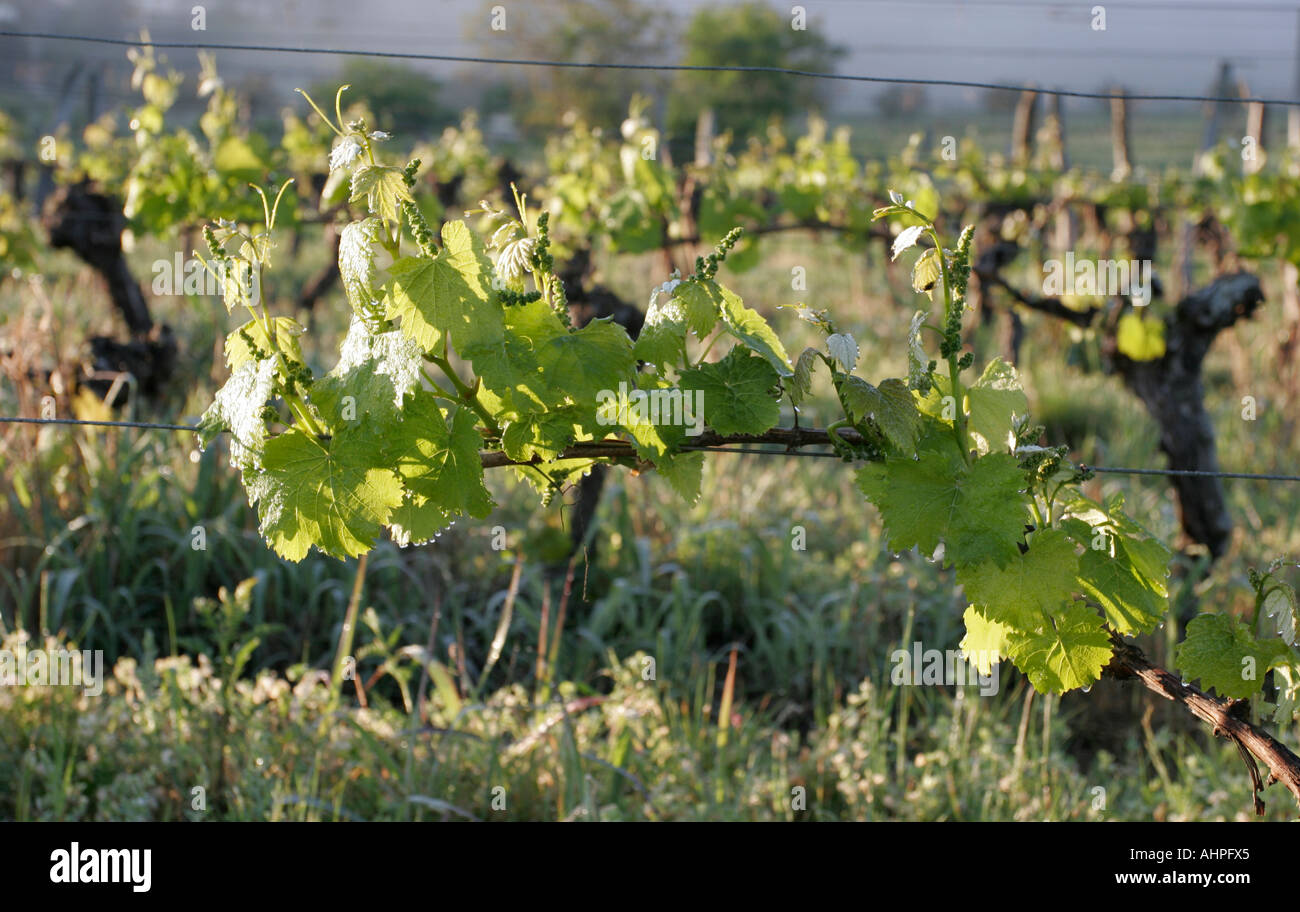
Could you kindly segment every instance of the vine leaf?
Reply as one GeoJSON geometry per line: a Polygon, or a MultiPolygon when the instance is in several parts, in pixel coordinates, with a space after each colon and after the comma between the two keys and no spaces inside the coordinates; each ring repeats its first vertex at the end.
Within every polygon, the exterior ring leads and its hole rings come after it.
{"type": "Polygon", "coordinates": [[[773,427],[780,420],[780,402],[771,395],[771,390],[778,382],[777,374],[768,362],[737,346],[720,361],[681,372],[680,384],[683,391],[701,391],[705,419],[708,425],[720,434],[759,434],[773,427]]]}
{"type": "Polygon", "coordinates": [[[1101,606],[1108,622],[1120,633],[1130,635],[1149,632],[1157,627],[1167,610],[1167,597],[1150,586],[1150,580],[1137,569],[1121,542],[1113,556],[1105,551],[1086,549],[1079,563],[1078,581],[1084,592],[1101,606]]]}
{"type": "Polygon", "coordinates": [[[1004,567],[1018,553],[1027,515],[1023,473],[1014,458],[1007,455],[989,455],[966,465],[954,448],[939,450],[923,448],[916,459],[892,456],[881,463],[871,463],[858,471],[858,485],[882,513],[891,548],[897,551],[918,547],[925,554],[933,553],[941,541],[946,542],[945,559],[954,566],[990,561],[1004,567]]]}
{"type": "Polygon", "coordinates": [[[1078,493],[1065,501],[1067,513],[1085,521],[1094,531],[1101,525],[1116,533],[1112,540],[1117,546],[1122,545],[1136,570],[1146,579],[1148,586],[1163,596],[1168,595],[1165,580],[1169,574],[1168,564],[1172,556],[1170,550],[1148,530],[1133,520],[1122,511],[1124,500],[1122,493],[1113,495],[1104,506],[1078,493]]]}
{"type": "Polygon", "coordinates": [[[676,389],[667,379],[651,374],[638,374],[636,388],[651,395],[657,390],[666,391],[668,395],[660,400],[659,414],[655,415],[655,409],[644,405],[645,400],[631,401],[636,393],[630,393],[625,415],[609,414],[616,402],[611,402],[602,407],[606,412],[604,420],[610,423],[621,422],[620,427],[632,438],[640,458],[660,464],[668,461],[687,436],[687,427],[701,423],[704,417],[696,411],[693,397],[687,395],[687,391],[676,389]],[[681,423],[675,423],[674,405],[680,401],[681,423]]]}
{"type": "Polygon", "coordinates": [[[737,295],[724,287],[717,286],[721,299],[721,317],[729,332],[751,350],[765,358],[780,377],[790,377],[793,373],[788,356],[780,340],[770,326],[757,311],[745,306],[737,295]]]}
{"type": "Polygon", "coordinates": [[[1171,553],[1167,547],[1120,511],[1121,500],[1114,498],[1106,508],[1080,494],[1066,501],[1067,514],[1060,525],[1085,550],[1080,560],[1078,582],[1084,592],[1101,606],[1108,622],[1120,633],[1131,635],[1150,631],[1157,626],[1168,610],[1167,576],[1171,553]],[[1098,548],[1098,543],[1108,543],[1106,548],[1098,548]]]}
{"type": "Polygon", "coordinates": [[[201,444],[206,447],[222,431],[231,432],[230,463],[238,469],[256,468],[267,430],[261,413],[272,393],[276,367],[275,359],[267,358],[262,360],[248,360],[238,366],[223,386],[214,396],[214,400],[200,418],[198,428],[201,444]]]}
{"type": "Polygon", "coordinates": [[[401,330],[427,351],[432,351],[445,333],[449,333],[458,351],[464,354],[469,348],[500,343],[504,331],[501,305],[491,299],[489,277],[492,269],[481,240],[460,221],[445,223],[442,229],[443,248],[435,257],[413,256],[403,257],[388,268],[392,283],[385,316],[389,319],[401,319],[401,330]]]}
{"type": "Polygon", "coordinates": [[[1221,697],[1243,699],[1252,695],[1262,687],[1264,674],[1273,660],[1286,656],[1286,646],[1277,640],[1257,641],[1240,621],[1228,614],[1201,614],[1188,623],[1185,638],[1175,649],[1175,664],[1186,679],[1200,679],[1204,687],[1215,689],[1221,697]]]}
{"type": "Polygon", "coordinates": [[[896,260],[899,255],[916,244],[925,230],[925,225],[918,224],[906,228],[899,232],[892,246],[891,260],[896,260]]]}
{"type": "Polygon", "coordinates": [[[720,315],[721,307],[721,287],[713,280],[694,279],[690,281],[683,281],[674,288],[670,301],[676,307],[688,329],[696,334],[697,338],[704,339],[714,328],[720,315]]]}
{"type": "Polygon", "coordinates": [[[374,261],[374,244],[382,228],[382,223],[378,218],[370,217],[347,225],[340,234],[338,261],[340,278],[353,311],[373,325],[383,313],[377,299],[382,298],[382,291],[377,290],[379,271],[374,261]]]}
{"type": "Polygon", "coordinates": [[[857,423],[870,418],[898,450],[907,455],[913,455],[922,429],[922,420],[911,391],[903,381],[889,378],[876,387],[856,376],[848,376],[840,388],[846,410],[851,420],[857,423]]]}
{"type": "Polygon", "coordinates": [[[1300,715],[1300,671],[1295,664],[1283,662],[1277,665],[1274,670],[1274,682],[1277,690],[1273,718],[1277,723],[1289,723],[1300,715]]]}
{"type": "Polygon", "coordinates": [[[456,514],[443,510],[422,497],[408,493],[402,503],[392,513],[389,520],[389,531],[394,542],[401,546],[417,545],[426,543],[434,539],[444,530],[450,526],[456,514]]]}
{"type": "Polygon", "coordinates": [[[827,337],[826,344],[827,350],[833,358],[839,362],[845,372],[853,372],[859,357],[859,347],[852,335],[845,333],[833,333],[827,337]]]}
{"type": "Polygon", "coordinates": [[[329,158],[329,172],[348,168],[360,155],[362,151],[362,146],[350,137],[344,137],[337,141],[331,151],[329,158]]]}
{"type": "Polygon", "coordinates": [[[688,503],[694,505],[698,500],[700,495],[704,461],[704,452],[694,451],[660,457],[656,464],[656,468],[674,490],[688,503]]]}
{"type": "Polygon", "coordinates": [[[1295,590],[1287,583],[1274,579],[1260,602],[1265,615],[1272,619],[1282,640],[1289,645],[1295,646],[1297,638],[1297,598],[1295,590]]]}
{"type": "Polygon", "coordinates": [[[397,330],[373,334],[361,318],[354,316],[341,348],[339,361],[329,374],[317,380],[311,387],[312,401],[333,427],[348,423],[354,424],[371,416],[385,423],[397,420],[406,394],[419,387],[422,370],[422,353],[418,344],[397,330]],[[353,413],[344,407],[351,404],[353,413]]]}
{"type": "Polygon", "coordinates": [[[271,321],[274,344],[268,335],[264,325],[260,320],[252,319],[227,336],[224,348],[227,366],[233,371],[249,361],[256,359],[256,355],[248,340],[265,355],[271,354],[277,346],[291,364],[302,364],[304,360],[298,337],[306,330],[295,320],[288,317],[273,317],[271,321]]]}
{"type": "Polygon", "coordinates": [[[688,319],[681,300],[675,294],[665,295],[660,287],[652,296],[643,325],[635,344],[635,355],[638,359],[660,365],[671,365],[680,363],[686,358],[685,340],[688,329],[688,319]]]}
{"type": "Polygon", "coordinates": [[[583,422],[582,410],[569,406],[557,410],[531,413],[512,420],[504,428],[502,436],[502,447],[511,459],[524,462],[531,460],[535,456],[546,462],[553,461],[575,439],[577,426],[583,422]]]}
{"type": "Polygon", "coordinates": [[[625,380],[633,374],[635,367],[632,344],[624,328],[609,318],[590,321],[578,331],[557,333],[542,340],[538,346],[538,363],[548,377],[551,386],[565,391],[572,400],[583,406],[593,405],[599,391],[615,388],[620,380],[625,380]]]}
{"type": "Polygon", "coordinates": [[[385,459],[394,467],[418,507],[443,511],[449,518],[462,513],[481,518],[489,515],[494,505],[484,483],[480,451],[483,439],[475,426],[475,414],[467,408],[458,409],[449,426],[434,396],[426,391],[420,390],[407,398],[397,434],[385,448],[385,459]]]}
{"type": "Polygon", "coordinates": [[[797,405],[803,402],[811,392],[812,372],[818,362],[820,354],[817,349],[809,347],[804,350],[796,361],[794,371],[787,388],[793,402],[797,405]]]}
{"type": "Polygon", "coordinates": [[[551,498],[560,490],[574,483],[591,472],[595,460],[588,458],[561,459],[542,465],[516,465],[512,467],[520,479],[528,482],[536,492],[542,495],[544,503],[549,503],[551,498]]]}
{"type": "Polygon", "coordinates": [[[1028,401],[1022,389],[1014,367],[999,359],[994,359],[986,367],[981,377],[966,390],[969,409],[969,430],[981,453],[1011,451],[1015,447],[1014,418],[1028,413],[1028,401]]]}
{"type": "Polygon", "coordinates": [[[921,331],[929,313],[917,310],[912,317],[908,333],[908,386],[924,394],[929,391],[930,384],[929,357],[920,341],[921,331]]]}
{"type": "Polygon", "coordinates": [[[412,200],[402,169],[390,166],[364,165],[354,171],[352,176],[350,202],[358,202],[364,199],[370,212],[393,223],[397,221],[402,200],[412,200]]]}
{"type": "Polygon", "coordinates": [[[505,308],[502,334],[490,342],[477,342],[462,349],[461,353],[471,361],[482,382],[479,396],[489,410],[507,420],[563,404],[566,392],[554,384],[544,370],[539,354],[549,341],[565,333],[566,329],[554,312],[544,301],[537,301],[505,308]]]}
{"type": "Polygon", "coordinates": [[[246,487],[258,510],[260,531],[277,553],[294,563],[305,557],[313,545],[335,558],[355,557],[369,550],[391,514],[402,502],[403,489],[396,472],[385,466],[382,451],[372,436],[345,431],[325,442],[293,428],[266,442],[263,452],[261,472],[245,474],[246,487]]]}
{"type": "Polygon", "coordinates": [[[923,292],[931,295],[935,286],[940,280],[942,275],[937,249],[932,247],[926,249],[918,258],[913,269],[912,280],[913,289],[918,292],[923,292]]]}
{"type": "Polygon", "coordinates": [[[1013,661],[1040,693],[1061,693],[1089,685],[1098,680],[1113,651],[1113,646],[1100,616],[1081,602],[1072,602],[1056,613],[1045,629],[1032,633],[1011,632],[1009,650],[1013,661]]]}
{"type": "Polygon", "coordinates": [[[233,257],[225,262],[221,277],[223,300],[228,313],[253,305],[253,269],[251,263],[241,257],[233,257]]]}
{"type": "Polygon", "coordinates": [[[1030,537],[1028,550],[1013,557],[1005,567],[982,563],[959,569],[956,577],[963,586],[966,596],[985,619],[1021,631],[1034,631],[1044,627],[1050,617],[1062,606],[1071,601],[1078,562],[1074,544],[1060,529],[1044,529],[1030,537]]]}
{"type": "Polygon", "coordinates": [[[975,605],[971,605],[966,610],[963,616],[966,628],[966,633],[960,644],[963,656],[974,664],[980,674],[987,675],[992,674],[993,665],[1007,656],[1010,628],[990,619],[975,605]]]}

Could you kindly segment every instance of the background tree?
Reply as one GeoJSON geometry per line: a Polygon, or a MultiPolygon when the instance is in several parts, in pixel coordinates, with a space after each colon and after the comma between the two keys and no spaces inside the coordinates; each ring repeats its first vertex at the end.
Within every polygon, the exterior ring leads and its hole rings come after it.
{"type": "MultiPolygon", "coordinates": [[[[682,38],[684,52],[681,62],[688,65],[726,64],[748,66],[767,66],[831,72],[844,49],[832,44],[812,21],[803,29],[794,28],[790,16],[757,0],[747,0],[729,6],[701,8],[691,19],[682,38]]],[[[730,130],[739,138],[761,132],[771,118],[807,113],[824,103],[826,87],[823,81],[793,78],[779,73],[746,72],[684,71],[677,74],[668,104],[669,131],[679,143],[689,145],[700,111],[713,107],[718,131],[730,130]]]]}
{"type": "MultiPolygon", "coordinates": [[[[517,13],[511,11],[505,31],[487,32],[482,46],[493,53],[522,58],[594,63],[662,63],[671,19],[668,14],[638,0],[539,0],[517,13]]],[[[627,115],[629,102],[635,94],[658,94],[667,86],[662,74],[632,70],[598,70],[547,67],[526,69],[510,94],[511,106],[519,126],[526,130],[553,130],[570,113],[594,125],[616,128],[627,115]]],[[[484,36],[480,19],[475,20],[474,35],[484,36]]]]}

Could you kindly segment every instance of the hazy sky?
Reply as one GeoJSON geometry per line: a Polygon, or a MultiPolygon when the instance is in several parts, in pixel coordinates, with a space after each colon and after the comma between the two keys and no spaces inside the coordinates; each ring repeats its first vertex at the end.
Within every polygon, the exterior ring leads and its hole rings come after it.
{"type": "MultiPolygon", "coordinates": [[[[1034,81],[1043,86],[1091,90],[1116,82],[1144,92],[1200,92],[1208,88],[1217,59],[1229,58],[1256,95],[1292,97],[1300,5],[1258,0],[1117,0],[1105,3],[1106,31],[1092,29],[1094,2],[1050,0],[806,0],[802,4],[848,52],[837,67],[843,73],[1017,82],[1034,81]]],[[[191,0],[0,0],[0,27],[130,37],[147,27],[156,39],[219,41],[451,54],[483,54],[483,37],[471,33],[481,18],[481,34],[499,42],[501,56],[512,56],[508,33],[491,35],[484,0],[216,0],[206,3],[207,33],[191,32],[191,0]]],[[[223,52],[218,59],[224,73],[234,76],[248,70],[273,72],[279,81],[304,81],[337,68],[336,58],[223,52]]],[[[122,49],[54,42],[23,42],[0,38],[0,54],[50,64],[90,54],[125,63],[122,49]]],[[[876,86],[838,82],[834,98],[841,108],[869,109],[876,86]]],[[[464,80],[478,79],[485,65],[427,64],[438,75],[464,80]]],[[[708,3],[697,0],[658,0],[660,9],[683,18],[708,3]]],[[[525,0],[499,0],[511,16],[539,15],[538,6],[525,0]]],[[[930,90],[932,103],[966,101],[960,90],[930,90]]],[[[193,61],[192,51],[170,52],[177,65],[193,61]]],[[[794,3],[771,3],[788,14],[794,3]]],[[[58,68],[46,66],[39,71],[53,75],[58,68]]]]}

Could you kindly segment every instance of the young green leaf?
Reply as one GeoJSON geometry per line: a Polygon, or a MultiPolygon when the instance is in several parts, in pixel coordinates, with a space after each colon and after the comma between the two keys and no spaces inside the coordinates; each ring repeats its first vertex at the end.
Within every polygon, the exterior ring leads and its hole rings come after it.
{"type": "Polygon", "coordinates": [[[759,434],[774,426],[780,420],[780,402],[770,394],[778,381],[776,373],[768,362],[738,346],[719,362],[706,363],[682,373],[680,385],[683,390],[702,391],[704,415],[707,424],[720,434],[759,434]]]}
{"type": "Polygon", "coordinates": [[[489,343],[477,342],[462,349],[461,354],[471,361],[482,382],[479,397],[500,417],[509,419],[559,406],[567,400],[567,391],[553,383],[542,363],[540,353],[550,341],[566,333],[567,329],[544,300],[504,308],[502,335],[489,343]]]}
{"type": "Polygon", "coordinates": [[[487,516],[494,507],[484,483],[480,452],[482,438],[475,426],[476,420],[473,412],[465,408],[458,409],[449,426],[433,395],[421,390],[408,397],[403,410],[403,421],[384,449],[386,458],[398,473],[410,493],[451,516],[466,514],[477,517],[487,516]]]}
{"type": "Polygon", "coordinates": [[[387,319],[400,319],[402,331],[426,351],[432,351],[445,333],[449,333],[457,350],[463,354],[471,347],[488,346],[500,343],[503,332],[502,306],[492,299],[490,284],[491,266],[482,243],[461,221],[447,222],[442,229],[443,248],[436,257],[410,256],[400,259],[389,268],[392,282],[386,313],[387,319]]]}
{"type": "Polygon", "coordinates": [[[877,388],[856,376],[848,376],[841,386],[841,395],[849,417],[855,424],[871,418],[891,443],[905,455],[914,455],[922,427],[922,417],[917,409],[912,392],[902,380],[886,379],[877,388]]]}
{"type": "Polygon", "coordinates": [[[1041,631],[1029,634],[1012,632],[1009,637],[1009,652],[1013,661],[1039,693],[1061,693],[1078,688],[1089,686],[1100,678],[1102,670],[1111,658],[1113,648],[1100,616],[1080,602],[1071,602],[1054,615],[1051,622],[1041,631]]]}
{"type": "Polygon", "coordinates": [[[912,272],[912,288],[918,292],[931,293],[941,278],[941,269],[939,257],[936,248],[927,248],[918,258],[912,272]]]}
{"type": "Polygon", "coordinates": [[[335,558],[355,557],[371,549],[380,530],[403,500],[402,484],[395,472],[384,465],[382,449],[371,435],[344,431],[325,442],[293,428],[268,441],[264,447],[261,471],[244,474],[249,495],[257,507],[261,533],[277,553],[294,563],[304,558],[313,545],[335,558]]]}
{"type": "MultiPolygon", "coordinates": [[[[636,446],[639,457],[662,465],[687,438],[687,425],[703,421],[703,416],[695,411],[696,404],[689,391],[677,387],[665,378],[652,374],[637,374],[635,386],[629,391],[625,415],[607,414],[606,421],[621,421],[621,428],[629,434],[636,446]],[[650,396],[658,396],[658,407],[656,408],[650,396]]],[[[611,411],[620,404],[616,397],[603,407],[611,411]]]]}
{"type": "Polygon", "coordinates": [[[916,244],[926,230],[924,225],[913,225],[902,230],[896,237],[892,247],[891,260],[895,260],[904,252],[916,244]]]}
{"type": "Polygon", "coordinates": [[[700,495],[704,461],[704,452],[694,451],[660,457],[656,463],[656,469],[676,492],[689,504],[696,504],[700,495]]]}
{"type": "Polygon", "coordinates": [[[1185,639],[1175,647],[1175,665],[1187,680],[1199,679],[1205,688],[1212,688],[1222,697],[1243,699],[1257,692],[1263,685],[1264,675],[1272,661],[1286,655],[1286,647],[1277,640],[1258,642],[1240,621],[1227,614],[1200,614],[1188,623],[1185,639]]]}
{"type": "Polygon", "coordinates": [[[1008,649],[1010,628],[988,618],[976,606],[972,605],[965,610],[963,617],[966,629],[966,634],[959,644],[964,658],[974,663],[979,673],[987,675],[992,673],[993,665],[1008,655],[1008,649]]]}
{"type": "Polygon", "coordinates": [[[584,411],[572,405],[555,411],[530,413],[510,421],[504,428],[502,436],[502,447],[511,459],[526,462],[536,456],[545,461],[552,461],[575,439],[576,433],[575,427],[584,423],[584,411]]]}
{"type": "Polygon", "coordinates": [[[632,344],[624,328],[610,319],[597,319],[588,323],[579,330],[563,332],[541,340],[537,347],[537,360],[552,386],[565,391],[573,401],[585,407],[594,408],[596,396],[601,390],[616,389],[619,382],[629,380],[635,368],[632,344]]]}
{"type": "Polygon", "coordinates": [[[383,423],[397,420],[404,396],[420,386],[423,364],[422,353],[418,344],[398,330],[374,334],[359,317],[354,316],[341,348],[339,361],[329,374],[317,380],[311,387],[311,399],[332,427],[353,424],[371,417],[383,423]]]}
{"type": "Polygon", "coordinates": [[[379,303],[384,294],[379,288],[379,271],[374,262],[374,245],[382,230],[382,222],[377,218],[372,217],[346,225],[340,234],[338,261],[340,278],[353,311],[374,325],[382,315],[382,308],[379,303]]]}
{"type": "Polygon", "coordinates": [[[846,373],[851,373],[856,366],[859,355],[859,347],[852,335],[845,333],[835,333],[827,336],[826,343],[827,351],[841,366],[846,373]]]}
{"type": "Polygon", "coordinates": [[[1297,639],[1297,597],[1294,588],[1287,583],[1270,577],[1260,604],[1265,616],[1272,619],[1280,637],[1288,645],[1295,646],[1297,639]]]}
{"type": "Polygon", "coordinates": [[[1049,618],[1071,602],[1078,561],[1074,545],[1064,532],[1054,529],[1044,529],[1030,536],[1027,552],[1016,554],[1003,568],[991,563],[972,564],[957,570],[957,579],[963,585],[966,597],[985,619],[1022,632],[1031,632],[1043,628],[1049,618]]]}
{"type": "Polygon", "coordinates": [[[368,210],[373,214],[394,223],[398,221],[401,201],[413,199],[405,182],[402,168],[374,165],[362,165],[352,173],[350,203],[365,200],[368,210]]]}
{"type": "Polygon", "coordinates": [[[266,426],[261,412],[271,395],[276,369],[276,359],[268,358],[259,361],[251,360],[242,362],[215,396],[212,403],[200,418],[199,426],[202,445],[207,446],[222,430],[231,432],[230,459],[232,465],[241,469],[251,469],[256,467],[266,434],[266,426]]]}
{"type": "Polygon", "coordinates": [[[1273,670],[1276,694],[1273,718],[1276,723],[1288,724],[1300,717],[1300,668],[1294,663],[1278,662],[1273,670]]]}
{"type": "Polygon", "coordinates": [[[779,338],[758,312],[745,306],[737,295],[724,287],[718,286],[721,300],[721,316],[729,332],[751,350],[764,358],[782,378],[793,375],[788,356],[779,338]]]}
{"type": "Polygon", "coordinates": [[[912,317],[908,333],[908,386],[924,394],[928,392],[931,384],[929,369],[930,359],[921,342],[921,331],[929,313],[918,311],[912,317]]]}
{"type": "Polygon", "coordinates": [[[917,459],[890,456],[884,463],[873,463],[858,472],[859,487],[881,511],[891,548],[897,551],[918,547],[922,553],[931,554],[942,540],[946,543],[945,559],[954,566],[990,561],[1004,567],[1017,553],[1028,515],[1023,475],[1013,457],[993,454],[966,465],[953,447],[943,450],[923,448],[917,459]]]}
{"type": "Polygon", "coordinates": [[[1105,551],[1086,548],[1079,562],[1078,581],[1084,592],[1101,606],[1108,623],[1122,634],[1131,635],[1148,632],[1156,628],[1168,610],[1167,599],[1164,593],[1151,588],[1149,581],[1134,565],[1123,545],[1118,544],[1114,556],[1105,551]]]}
{"type": "Polygon", "coordinates": [[[276,317],[271,320],[275,341],[274,346],[262,322],[254,318],[227,336],[224,348],[227,365],[233,372],[249,360],[256,360],[254,349],[250,347],[248,340],[266,357],[274,354],[276,344],[291,364],[302,364],[304,360],[298,337],[306,330],[295,320],[288,317],[276,317]]]}
{"type": "Polygon", "coordinates": [[[802,403],[811,392],[812,376],[812,371],[820,360],[820,354],[817,349],[809,347],[802,352],[796,362],[793,374],[788,383],[786,389],[795,405],[802,403]]]}
{"type": "Polygon", "coordinates": [[[986,367],[981,377],[966,390],[969,407],[969,432],[981,453],[995,452],[1004,453],[1014,450],[1015,440],[1013,431],[1015,418],[1028,413],[1028,401],[1022,389],[1014,367],[999,359],[994,359],[986,367]]]}
{"type": "Polygon", "coordinates": [[[643,325],[635,344],[634,351],[636,358],[662,366],[678,365],[684,362],[686,357],[685,339],[688,328],[688,318],[681,299],[671,292],[683,283],[666,283],[652,294],[643,325]]]}
{"type": "Polygon", "coordinates": [[[673,287],[670,302],[684,320],[686,327],[700,339],[706,338],[715,326],[721,311],[721,288],[714,280],[696,279],[689,281],[682,281],[673,287]]]}

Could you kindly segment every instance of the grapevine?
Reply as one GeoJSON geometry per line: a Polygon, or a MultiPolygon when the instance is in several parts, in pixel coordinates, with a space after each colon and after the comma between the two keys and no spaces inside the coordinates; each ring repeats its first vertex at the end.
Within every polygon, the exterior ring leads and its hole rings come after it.
{"type": "MultiPolygon", "coordinates": [[[[572,326],[554,270],[548,212],[535,213],[516,190],[513,211],[481,203],[491,233],[482,237],[461,220],[446,222],[436,240],[411,191],[418,165],[383,165],[364,122],[343,122],[339,90],[332,119],[307,99],[338,136],[330,162],[369,214],[344,228],[338,264],[354,316],[333,370],[316,377],[300,358],[297,323],[268,313],[255,292],[271,262],[276,209],[262,193],[264,223],[257,232],[225,223],[207,235],[215,265],[252,283],[227,282],[226,307],[250,311],[253,318],[226,341],[231,378],[203,417],[203,441],[229,430],[237,442],[231,453],[270,548],[293,562],[315,549],[339,559],[367,553],[384,531],[401,544],[426,543],[459,517],[485,518],[495,506],[484,482],[485,467],[508,467],[535,486],[545,499],[599,462],[654,467],[687,503],[699,498],[704,449],[736,440],[781,440],[791,447],[825,442],[853,461],[857,488],[878,510],[891,548],[941,556],[965,595],[963,651],[983,666],[1009,659],[1041,693],[1087,689],[1108,671],[1137,668],[1124,639],[1156,630],[1169,611],[1169,548],[1125,513],[1122,496],[1098,502],[1081,491],[1090,473],[1041,439],[1014,367],[996,358],[977,372],[961,335],[974,232],[968,226],[949,250],[932,216],[897,192],[872,217],[893,225],[893,258],[915,252],[911,285],[931,300],[907,324],[908,377],[870,379],[858,373],[857,343],[824,311],[802,307],[799,315],[822,331],[825,342],[793,360],[769,323],[717,278],[742,233],[732,229],[690,275],[665,282],[652,296],[644,327],[636,341],[609,318],[572,326]],[[707,433],[694,439],[673,423],[627,419],[613,426],[598,410],[599,392],[621,387],[639,391],[674,390],[701,394],[707,433]],[[823,366],[843,414],[823,431],[779,427],[782,396],[797,405],[811,390],[823,366]],[[938,338],[938,358],[931,358],[924,333],[938,338]]],[[[1261,704],[1282,722],[1299,709],[1295,595],[1274,566],[1251,577],[1259,596],[1251,624],[1221,613],[1193,619],[1176,655],[1180,671],[1234,700],[1257,695],[1269,670],[1283,683],[1276,704],[1261,704]]],[[[1300,798],[1300,779],[1287,785],[1300,798]]]]}

